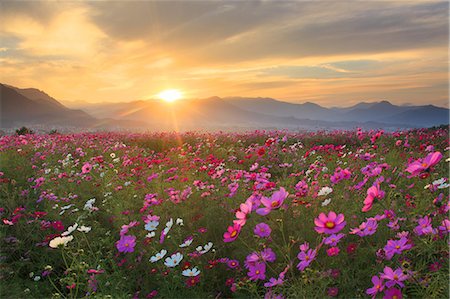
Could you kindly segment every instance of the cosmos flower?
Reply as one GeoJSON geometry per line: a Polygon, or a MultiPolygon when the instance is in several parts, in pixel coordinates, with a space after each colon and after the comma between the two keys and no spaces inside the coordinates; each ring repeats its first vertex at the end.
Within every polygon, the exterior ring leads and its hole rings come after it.
{"type": "Polygon", "coordinates": [[[316,249],[312,250],[313,249],[309,249],[307,252],[303,251],[300,252],[297,257],[300,261],[297,266],[298,270],[302,271],[312,263],[312,260],[313,262],[315,258],[317,253],[316,249]]]}
{"type": "Polygon", "coordinates": [[[412,244],[408,244],[408,239],[404,237],[403,237],[399,240],[388,240],[386,245],[384,248],[384,250],[386,254],[386,257],[389,261],[396,254],[400,254],[404,251],[409,249],[412,248],[412,244]]]}
{"type": "Polygon", "coordinates": [[[364,206],[362,209],[363,212],[366,212],[372,209],[373,202],[375,199],[380,199],[384,198],[385,194],[385,192],[381,190],[378,184],[375,185],[370,187],[367,191],[367,195],[364,201],[364,206]]]}
{"type": "Polygon", "coordinates": [[[399,284],[400,287],[404,287],[404,285],[403,281],[404,281],[409,278],[408,277],[408,276],[404,274],[402,269],[398,267],[395,271],[391,268],[387,266],[386,266],[383,273],[381,274],[380,278],[388,280],[387,281],[385,285],[389,288],[399,284]]]}
{"type": "Polygon", "coordinates": [[[264,216],[270,213],[273,209],[277,209],[280,208],[284,201],[287,197],[289,193],[282,187],[281,187],[279,191],[274,192],[270,198],[264,197],[262,197],[261,202],[264,206],[266,208],[260,208],[256,210],[256,213],[260,215],[264,216]]]}
{"type": "Polygon", "coordinates": [[[175,267],[180,263],[183,258],[183,255],[180,253],[178,252],[171,255],[171,256],[166,258],[164,264],[168,267],[175,267]]]}
{"type": "Polygon", "coordinates": [[[439,152],[434,152],[429,154],[422,160],[420,159],[409,164],[407,168],[406,169],[407,172],[411,173],[411,176],[417,176],[421,174],[422,173],[427,171],[438,163],[442,158],[442,154],[439,152]]]}
{"type": "Polygon", "coordinates": [[[414,231],[418,236],[425,235],[433,234],[433,229],[431,223],[432,219],[427,216],[424,217],[417,220],[419,225],[414,229],[414,231]]]}
{"type": "Polygon", "coordinates": [[[260,223],[256,225],[254,231],[255,235],[256,235],[261,238],[269,237],[271,233],[271,229],[270,226],[265,223],[260,223]]]}
{"type": "Polygon", "coordinates": [[[337,245],[341,239],[346,235],[344,234],[341,233],[337,234],[333,234],[324,239],[324,244],[332,246],[337,246],[337,245]]]}
{"type": "Polygon", "coordinates": [[[200,270],[197,269],[197,267],[195,267],[191,269],[187,269],[183,271],[182,270],[182,275],[188,277],[194,277],[199,275],[200,274],[200,270]]]}
{"type": "Polygon", "coordinates": [[[119,252],[123,252],[125,253],[129,252],[133,252],[136,244],[136,237],[134,236],[126,235],[122,235],[118,242],[117,240],[116,246],[119,252]]]}
{"type": "Polygon", "coordinates": [[[250,280],[254,281],[255,280],[263,280],[266,278],[265,274],[266,270],[266,266],[265,263],[257,263],[253,265],[250,265],[248,275],[250,280]]]}
{"type": "Polygon", "coordinates": [[[342,214],[337,215],[335,212],[331,211],[328,214],[328,216],[323,213],[320,213],[318,217],[314,219],[314,222],[316,226],[315,229],[318,233],[323,234],[321,233],[332,234],[339,232],[345,227],[347,221],[344,221],[344,215],[342,214]]]}
{"type": "Polygon", "coordinates": [[[49,246],[52,248],[56,248],[61,245],[66,246],[69,242],[73,240],[73,236],[68,236],[64,237],[65,236],[61,237],[57,237],[53,239],[49,242],[49,246]]]}
{"type": "Polygon", "coordinates": [[[366,290],[366,294],[371,295],[372,295],[372,298],[375,298],[378,293],[382,291],[383,291],[384,288],[383,279],[381,279],[377,276],[373,276],[372,279],[373,287],[366,290]]]}
{"type": "Polygon", "coordinates": [[[241,227],[245,225],[248,217],[250,214],[252,210],[252,203],[248,201],[246,203],[242,203],[240,206],[240,208],[236,213],[235,215],[237,219],[232,222],[241,226],[241,227]]]}
{"type": "Polygon", "coordinates": [[[86,174],[90,172],[92,169],[92,165],[90,163],[86,162],[82,167],[82,174],[86,174]]]}
{"type": "Polygon", "coordinates": [[[145,230],[149,231],[153,231],[156,230],[159,224],[159,222],[157,221],[150,221],[145,224],[145,230]]]}
{"type": "Polygon", "coordinates": [[[384,293],[383,299],[401,299],[403,298],[402,293],[399,289],[395,288],[388,288],[390,289],[386,289],[384,293]]]}
{"type": "Polygon", "coordinates": [[[162,249],[161,251],[157,253],[153,256],[150,258],[150,262],[155,263],[155,262],[160,260],[161,259],[166,255],[167,251],[168,250],[162,249]]]}
{"type": "Polygon", "coordinates": [[[230,226],[227,228],[227,232],[225,232],[223,236],[224,240],[222,241],[227,242],[233,242],[238,236],[240,232],[241,228],[241,226],[237,224],[232,225],[234,226],[230,226]]]}

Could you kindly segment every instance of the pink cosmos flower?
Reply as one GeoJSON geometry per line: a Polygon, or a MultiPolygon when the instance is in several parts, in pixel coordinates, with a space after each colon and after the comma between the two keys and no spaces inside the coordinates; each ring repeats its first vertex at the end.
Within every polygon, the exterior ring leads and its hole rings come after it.
{"type": "Polygon", "coordinates": [[[431,167],[435,166],[442,158],[442,154],[439,152],[434,152],[429,154],[423,160],[423,161],[420,159],[410,163],[406,169],[407,172],[411,173],[411,176],[417,176],[424,172],[428,171],[431,167]]]}
{"type": "Polygon", "coordinates": [[[312,250],[313,249],[309,249],[307,252],[301,251],[297,256],[300,261],[298,265],[297,266],[298,270],[302,271],[311,264],[311,263],[315,258],[317,253],[316,249],[312,250]]]}
{"type": "Polygon", "coordinates": [[[242,203],[240,206],[240,209],[236,212],[235,217],[236,215],[237,220],[234,220],[233,223],[236,224],[240,225],[241,227],[245,225],[248,217],[252,210],[252,203],[248,201],[246,203],[242,203]]]}
{"type": "Polygon", "coordinates": [[[250,265],[248,275],[250,280],[259,280],[259,279],[263,280],[266,278],[265,274],[266,270],[266,266],[265,263],[257,263],[253,265],[250,265]]]}
{"type": "Polygon", "coordinates": [[[125,253],[129,252],[133,252],[136,244],[136,237],[134,236],[126,235],[122,235],[119,241],[117,241],[116,246],[119,252],[123,252],[125,253]]]}
{"type": "Polygon", "coordinates": [[[335,256],[339,254],[340,250],[338,247],[332,247],[327,250],[327,255],[330,256],[335,256]]]}
{"type": "Polygon", "coordinates": [[[269,237],[271,233],[271,229],[270,226],[265,223],[260,223],[256,225],[254,231],[255,235],[256,235],[261,238],[269,237]]]}
{"type": "Polygon", "coordinates": [[[395,271],[391,268],[387,266],[384,268],[384,272],[380,275],[382,279],[386,279],[387,281],[385,285],[389,288],[395,286],[397,283],[400,287],[404,287],[404,285],[403,281],[404,281],[409,278],[408,277],[408,276],[404,274],[402,269],[398,267],[395,271]]]}
{"type": "Polygon", "coordinates": [[[380,199],[384,198],[385,194],[385,192],[380,189],[379,186],[380,185],[374,185],[367,190],[367,196],[364,201],[364,206],[362,209],[363,212],[366,212],[372,209],[373,202],[375,199],[380,199]]]}
{"type": "Polygon", "coordinates": [[[372,279],[373,287],[366,290],[366,294],[371,295],[372,295],[372,298],[375,298],[378,293],[382,291],[383,291],[384,287],[383,283],[383,279],[381,279],[377,276],[373,276],[372,279]]]}
{"type": "Polygon", "coordinates": [[[238,224],[234,224],[233,226],[229,226],[227,229],[227,233],[226,231],[223,236],[224,240],[224,242],[233,242],[238,236],[240,232],[241,228],[242,227],[238,224]]]}
{"type": "Polygon", "coordinates": [[[86,162],[82,167],[82,173],[84,174],[89,173],[92,169],[92,165],[88,162],[86,162]]]}
{"type": "Polygon", "coordinates": [[[444,219],[441,224],[443,225],[439,226],[438,230],[444,233],[449,233],[450,231],[450,220],[446,219],[444,219]]]}
{"type": "Polygon", "coordinates": [[[263,197],[262,196],[261,203],[266,207],[264,208],[260,208],[255,211],[260,215],[264,216],[270,213],[273,209],[277,209],[280,208],[284,201],[287,197],[289,193],[282,187],[281,187],[279,191],[277,191],[272,194],[271,198],[263,197]]]}
{"type": "Polygon", "coordinates": [[[361,223],[361,225],[357,228],[355,228],[351,229],[350,234],[355,234],[361,237],[372,235],[376,232],[378,225],[377,221],[373,219],[371,219],[366,222],[361,223]]]}
{"type": "Polygon", "coordinates": [[[319,233],[333,234],[338,232],[342,230],[345,226],[346,225],[346,221],[344,221],[344,215],[342,214],[336,215],[336,213],[332,211],[328,212],[328,216],[323,213],[320,213],[318,217],[314,220],[315,226],[316,224],[315,230],[319,233]]]}
{"type": "Polygon", "coordinates": [[[404,237],[399,240],[388,240],[386,245],[384,248],[384,250],[386,254],[386,257],[389,261],[396,254],[400,254],[405,250],[412,248],[412,245],[407,243],[408,239],[404,237]]]}
{"type": "Polygon", "coordinates": [[[386,290],[385,291],[383,299],[401,299],[403,298],[402,293],[399,289],[395,288],[390,288],[386,290]]]}
{"type": "Polygon", "coordinates": [[[268,262],[274,262],[276,259],[276,255],[271,248],[265,248],[265,249],[261,251],[260,255],[262,260],[268,262]]]}

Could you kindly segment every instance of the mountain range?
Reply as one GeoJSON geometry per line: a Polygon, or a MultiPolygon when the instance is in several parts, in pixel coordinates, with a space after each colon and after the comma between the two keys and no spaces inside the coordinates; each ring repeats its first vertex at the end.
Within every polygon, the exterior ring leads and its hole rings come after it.
{"type": "Polygon", "coordinates": [[[449,109],[431,105],[419,106],[396,106],[385,100],[380,102],[368,103],[363,102],[351,107],[341,108],[327,108],[310,102],[299,104],[285,102],[270,98],[212,97],[201,99],[186,99],[171,103],[153,99],[114,103],[91,103],[80,101],[64,105],[44,92],[34,88],[23,89],[0,83],[1,92],[0,97],[1,118],[0,123],[1,128],[10,128],[25,125],[53,126],[78,128],[111,129],[174,130],[198,130],[209,129],[230,130],[262,128],[267,129],[304,129],[308,130],[329,129],[349,129],[360,127],[367,129],[383,128],[389,130],[434,126],[449,123],[449,109]]]}

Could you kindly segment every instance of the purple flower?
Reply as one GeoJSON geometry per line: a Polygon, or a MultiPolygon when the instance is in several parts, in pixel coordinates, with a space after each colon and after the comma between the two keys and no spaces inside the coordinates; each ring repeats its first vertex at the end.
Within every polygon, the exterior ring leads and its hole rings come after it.
{"type": "Polygon", "coordinates": [[[261,251],[261,257],[263,261],[270,262],[274,262],[276,259],[276,255],[271,248],[267,248],[261,251]]]}
{"type": "Polygon", "coordinates": [[[441,224],[443,224],[438,228],[441,232],[445,233],[449,233],[450,231],[450,220],[446,219],[444,219],[441,224]]]}
{"type": "Polygon", "coordinates": [[[400,290],[396,288],[390,288],[385,291],[383,299],[403,299],[402,294],[400,290]]]}
{"type": "Polygon", "coordinates": [[[255,263],[255,264],[250,266],[249,269],[248,275],[250,280],[260,280],[258,279],[264,280],[265,278],[266,267],[265,263],[255,263]]]}
{"type": "Polygon", "coordinates": [[[351,229],[350,235],[351,234],[356,234],[361,237],[372,235],[375,233],[378,226],[378,224],[376,220],[374,219],[370,219],[366,222],[364,222],[357,228],[351,229]]]}
{"type": "Polygon", "coordinates": [[[328,237],[324,239],[324,243],[327,245],[333,246],[337,246],[337,245],[341,239],[346,235],[344,234],[341,233],[337,234],[333,234],[328,237]]]}
{"type": "Polygon", "coordinates": [[[386,254],[386,257],[389,261],[396,254],[400,254],[405,250],[409,249],[413,246],[412,245],[407,243],[408,239],[404,237],[403,237],[399,240],[388,240],[386,246],[385,244],[384,250],[386,254]]]}
{"type": "Polygon", "coordinates": [[[432,219],[427,216],[424,217],[419,219],[418,222],[419,225],[414,229],[414,231],[418,236],[431,234],[433,233],[433,229],[431,223],[432,219]]]}
{"type": "Polygon", "coordinates": [[[228,260],[226,263],[229,268],[233,269],[239,267],[239,261],[235,260],[228,260]]]}
{"type": "Polygon", "coordinates": [[[121,252],[125,252],[123,253],[129,252],[133,252],[136,244],[136,236],[122,235],[119,241],[117,241],[116,246],[120,253],[121,252]]]}
{"type": "Polygon", "coordinates": [[[386,287],[390,288],[396,285],[397,283],[400,287],[404,287],[404,283],[401,281],[405,281],[408,277],[408,276],[404,274],[401,268],[397,268],[395,271],[391,268],[386,266],[383,273],[381,274],[381,278],[387,280],[386,284],[386,287]]]}
{"type": "Polygon", "coordinates": [[[366,294],[371,295],[372,295],[372,298],[375,298],[377,294],[378,293],[382,291],[383,291],[384,287],[383,283],[383,279],[381,279],[377,276],[373,276],[372,279],[373,287],[366,290],[366,294]]]}
{"type": "Polygon", "coordinates": [[[255,226],[254,232],[257,236],[262,238],[267,237],[269,237],[271,233],[271,229],[270,226],[265,223],[260,223],[255,226]]]}
{"type": "Polygon", "coordinates": [[[316,250],[309,249],[307,252],[301,251],[297,256],[300,261],[297,267],[300,271],[302,271],[311,264],[311,263],[315,258],[317,253],[316,250]]]}

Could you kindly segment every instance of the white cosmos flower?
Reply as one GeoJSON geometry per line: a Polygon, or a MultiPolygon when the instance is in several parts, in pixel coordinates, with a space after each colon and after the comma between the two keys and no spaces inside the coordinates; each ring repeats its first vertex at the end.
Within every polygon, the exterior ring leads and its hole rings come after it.
{"type": "Polygon", "coordinates": [[[159,224],[159,222],[157,221],[150,221],[145,224],[145,229],[148,231],[152,231],[156,230],[159,224]]]}
{"type": "Polygon", "coordinates": [[[178,246],[181,248],[187,247],[191,245],[193,241],[193,237],[188,237],[188,239],[187,237],[181,245],[178,246]]]}
{"type": "Polygon", "coordinates": [[[184,225],[183,220],[184,219],[178,218],[176,220],[176,224],[182,226],[184,225]]]}
{"type": "Polygon", "coordinates": [[[95,198],[91,198],[93,199],[90,199],[86,202],[84,206],[84,210],[93,210],[94,206],[92,205],[95,203],[96,199],[95,198]]]}
{"type": "Polygon", "coordinates": [[[326,206],[331,203],[331,198],[324,200],[321,205],[324,206],[326,206]]]}
{"type": "Polygon", "coordinates": [[[56,248],[61,245],[62,245],[66,246],[68,242],[72,241],[73,240],[73,236],[69,236],[65,237],[57,237],[51,240],[49,244],[50,247],[52,248],[56,248]]]}
{"type": "Polygon", "coordinates": [[[163,249],[155,255],[150,258],[150,262],[154,263],[154,262],[158,261],[163,258],[166,255],[167,251],[168,250],[163,249]]]}
{"type": "Polygon", "coordinates": [[[64,232],[60,235],[64,236],[67,236],[71,234],[71,233],[77,229],[78,225],[76,222],[74,225],[68,227],[67,231],[64,232]]]}
{"type": "Polygon", "coordinates": [[[183,256],[181,253],[177,252],[178,253],[173,254],[169,257],[166,258],[164,264],[168,267],[175,267],[180,263],[183,258],[183,256]]]}
{"type": "Polygon", "coordinates": [[[329,194],[334,190],[330,187],[324,186],[326,187],[322,187],[320,191],[319,189],[318,196],[323,196],[323,195],[325,196],[329,194]]]}
{"type": "Polygon", "coordinates": [[[83,225],[77,229],[78,231],[82,232],[87,233],[91,231],[91,227],[88,227],[83,225]]]}
{"type": "Polygon", "coordinates": [[[152,238],[156,235],[154,231],[149,232],[146,236],[148,238],[152,238]]]}
{"type": "Polygon", "coordinates": [[[206,253],[212,248],[213,244],[212,242],[208,242],[204,247],[200,246],[199,245],[196,249],[201,255],[202,253],[202,255],[206,253]]]}
{"type": "Polygon", "coordinates": [[[182,270],[182,275],[188,277],[194,277],[199,275],[200,274],[200,270],[197,269],[197,267],[195,267],[191,269],[187,269],[183,271],[182,270]]]}

